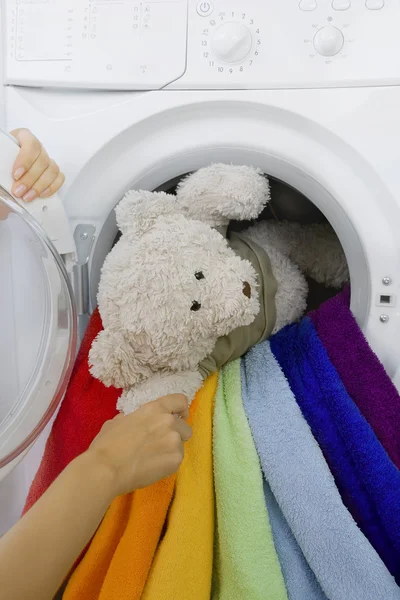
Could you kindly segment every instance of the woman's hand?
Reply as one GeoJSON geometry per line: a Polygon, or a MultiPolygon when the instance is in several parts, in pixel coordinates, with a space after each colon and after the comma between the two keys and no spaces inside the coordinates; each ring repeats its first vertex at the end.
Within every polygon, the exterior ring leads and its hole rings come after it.
{"type": "Polygon", "coordinates": [[[188,416],[188,404],[186,398],[180,395],[170,395],[145,405],[135,412],[127,416],[118,416],[105,424],[87,451],[87,455],[96,466],[105,466],[112,471],[113,495],[118,495],[130,492],[135,489],[142,488],[168,476],[177,471],[182,461],[184,453],[183,444],[191,438],[191,429],[185,421],[188,416]]]}
{"type": "Polygon", "coordinates": [[[188,415],[188,404],[185,396],[171,395],[150,403],[128,416],[120,416],[106,423],[88,450],[69,465],[37,502],[11,530],[0,539],[0,576],[2,600],[46,600],[53,598],[80,553],[93,536],[109,505],[116,496],[150,484],[171,474],[178,469],[183,458],[183,443],[191,437],[191,429],[185,421],[188,415]]]}
{"type": "Polygon", "coordinates": [[[22,198],[25,202],[29,202],[38,197],[45,198],[52,196],[63,185],[65,178],[55,161],[49,158],[48,154],[39,141],[28,129],[21,128],[10,132],[18,141],[21,149],[13,167],[13,177],[15,182],[12,188],[12,194],[18,198],[22,198]]]}

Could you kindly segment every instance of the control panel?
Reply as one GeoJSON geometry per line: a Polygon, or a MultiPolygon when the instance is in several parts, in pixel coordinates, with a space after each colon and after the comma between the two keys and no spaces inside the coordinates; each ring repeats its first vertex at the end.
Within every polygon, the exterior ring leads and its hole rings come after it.
{"type": "Polygon", "coordinates": [[[187,69],[184,76],[171,85],[174,89],[219,88],[245,89],[302,88],[400,84],[400,37],[397,32],[400,21],[400,0],[245,0],[189,0],[187,69]]]}
{"type": "Polygon", "coordinates": [[[11,84],[133,90],[170,88],[177,89],[256,89],[391,85],[400,84],[400,37],[397,32],[400,21],[400,0],[245,0],[75,0],[3,0],[5,27],[3,40],[6,82],[11,84]]]}
{"type": "Polygon", "coordinates": [[[186,63],[187,19],[187,0],[3,0],[6,37],[3,42],[3,51],[5,55],[5,78],[7,83],[108,89],[160,89],[184,74],[186,63]]]}

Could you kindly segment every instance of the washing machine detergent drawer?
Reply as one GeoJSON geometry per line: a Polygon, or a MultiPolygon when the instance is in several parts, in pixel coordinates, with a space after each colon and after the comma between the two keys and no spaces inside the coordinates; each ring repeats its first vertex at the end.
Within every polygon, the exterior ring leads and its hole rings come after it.
{"type": "Polygon", "coordinates": [[[76,313],[71,285],[60,253],[72,252],[74,248],[68,222],[59,198],[51,198],[48,202],[40,200],[30,206],[21,204],[10,195],[12,166],[18,153],[18,147],[13,139],[1,132],[0,137],[0,357],[0,479],[8,472],[7,465],[16,462],[33,443],[53,414],[64,394],[75,358],[76,342],[76,313]],[[55,225],[49,237],[43,226],[49,226],[53,220],[55,225]]]}

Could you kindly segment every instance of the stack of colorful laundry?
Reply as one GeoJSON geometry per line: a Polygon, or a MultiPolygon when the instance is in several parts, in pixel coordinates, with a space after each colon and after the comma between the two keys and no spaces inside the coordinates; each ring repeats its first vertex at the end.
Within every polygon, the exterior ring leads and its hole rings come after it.
{"type": "MultiPolygon", "coordinates": [[[[210,379],[198,393],[189,413],[194,434],[187,446],[184,462],[177,476],[114,501],[91,542],[70,575],[62,595],[65,600],[400,600],[400,396],[366,341],[350,312],[348,289],[296,324],[289,326],[210,379]]],[[[87,356],[91,342],[101,327],[99,315],[94,313],[69,388],[52,431],[42,463],[27,500],[27,510],[74,457],[86,449],[104,421],[113,416],[119,391],[106,389],[88,373],[87,356]]]]}

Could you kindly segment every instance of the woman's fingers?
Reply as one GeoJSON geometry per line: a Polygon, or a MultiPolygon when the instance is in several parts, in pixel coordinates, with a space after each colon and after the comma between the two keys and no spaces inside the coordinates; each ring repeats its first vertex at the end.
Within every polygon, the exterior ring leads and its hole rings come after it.
{"type": "Polygon", "coordinates": [[[65,179],[56,162],[50,158],[38,139],[28,129],[18,129],[11,132],[18,141],[21,148],[13,168],[13,175],[15,182],[12,188],[13,195],[18,198],[23,198],[24,201],[29,202],[38,197],[47,198],[57,192],[63,184],[65,179]]]}
{"type": "Polygon", "coordinates": [[[29,171],[33,164],[39,156],[42,150],[42,146],[38,139],[27,129],[23,128],[11,131],[11,133],[17,140],[21,148],[18,156],[14,164],[13,171],[13,176],[16,181],[19,181],[23,175],[29,171]]]}
{"type": "Polygon", "coordinates": [[[157,401],[162,408],[169,413],[179,415],[183,419],[187,419],[189,415],[189,410],[187,398],[183,395],[179,394],[173,394],[161,398],[157,401]]]}

